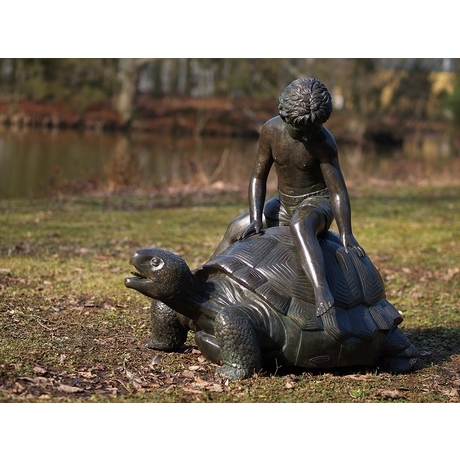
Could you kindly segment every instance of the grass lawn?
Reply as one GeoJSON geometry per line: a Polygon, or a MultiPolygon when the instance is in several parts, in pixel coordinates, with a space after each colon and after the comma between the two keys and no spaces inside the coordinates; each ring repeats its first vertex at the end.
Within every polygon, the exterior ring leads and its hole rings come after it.
{"type": "Polygon", "coordinates": [[[373,369],[317,372],[300,371],[269,373],[263,372],[248,381],[228,382],[215,376],[216,366],[206,361],[196,348],[191,334],[183,352],[169,354],[145,348],[149,335],[149,304],[146,298],[124,287],[124,278],[130,273],[129,257],[134,249],[155,245],[180,254],[193,268],[207,260],[220,240],[230,219],[247,207],[244,199],[219,199],[188,206],[167,205],[153,196],[84,197],[30,201],[0,200],[0,402],[7,402],[402,402],[458,402],[460,387],[460,319],[459,298],[460,276],[460,186],[425,186],[414,187],[350,188],[354,233],[383,276],[389,300],[403,313],[402,328],[420,352],[421,358],[414,372],[406,375],[393,375],[373,369]]]}

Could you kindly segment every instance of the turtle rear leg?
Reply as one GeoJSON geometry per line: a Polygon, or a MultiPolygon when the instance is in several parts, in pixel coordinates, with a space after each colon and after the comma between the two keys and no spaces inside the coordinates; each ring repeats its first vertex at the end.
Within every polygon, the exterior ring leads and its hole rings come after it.
{"type": "Polygon", "coordinates": [[[157,300],[153,300],[151,304],[151,336],[147,346],[149,348],[165,351],[175,351],[183,346],[187,337],[188,330],[180,323],[176,312],[163,303],[157,300]]]}
{"type": "Polygon", "coordinates": [[[261,369],[261,350],[256,331],[248,316],[239,307],[230,307],[222,310],[217,316],[215,320],[215,338],[220,347],[223,364],[217,371],[218,374],[232,380],[248,378],[261,369]]]}
{"type": "Polygon", "coordinates": [[[418,360],[419,355],[417,350],[403,332],[396,327],[388,333],[383,350],[381,355],[380,364],[384,370],[393,373],[406,373],[411,371],[418,360]]]}

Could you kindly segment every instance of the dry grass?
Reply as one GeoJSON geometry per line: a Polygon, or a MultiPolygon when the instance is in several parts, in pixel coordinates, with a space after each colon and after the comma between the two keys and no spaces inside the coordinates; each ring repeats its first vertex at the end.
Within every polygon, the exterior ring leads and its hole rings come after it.
{"type": "Polygon", "coordinates": [[[68,198],[64,200],[0,201],[0,403],[93,403],[89,404],[3,404],[4,448],[29,456],[45,455],[49,458],[90,454],[116,458],[164,452],[177,453],[177,444],[189,458],[202,458],[206,450],[226,459],[235,457],[235,449],[226,447],[229,437],[246,450],[271,458],[299,454],[299,441],[309,435],[315,438],[301,449],[312,454],[345,457],[357,448],[371,450],[382,443],[386,448],[423,458],[455,452],[454,403],[459,401],[460,381],[460,324],[459,299],[460,275],[460,186],[391,186],[379,183],[379,187],[351,188],[355,233],[384,277],[389,299],[401,310],[405,319],[402,327],[422,354],[416,370],[408,375],[393,375],[370,369],[312,372],[290,369],[266,370],[248,381],[228,382],[215,376],[216,366],[207,362],[196,348],[191,335],[183,352],[167,354],[145,348],[149,333],[148,300],[124,287],[123,280],[130,270],[128,258],[133,249],[155,244],[181,254],[193,268],[208,259],[231,217],[247,207],[243,198],[203,195],[195,206],[182,194],[173,200],[155,196],[125,196],[68,198]],[[97,404],[104,402],[153,403],[215,403],[206,404],[97,404]],[[279,434],[281,421],[284,438],[269,439],[276,425],[279,434]],[[78,437],[79,449],[71,450],[78,437]],[[260,403],[246,405],[217,403],[260,403]],[[351,405],[342,403],[378,403],[351,405]]]}
{"type": "Polygon", "coordinates": [[[248,381],[228,382],[214,376],[215,366],[207,362],[195,347],[192,335],[182,353],[154,353],[145,347],[149,332],[148,300],[124,287],[123,279],[129,272],[128,256],[136,248],[155,245],[180,253],[192,267],[204,262],[217,244],[230,218],[245,208],[244,200],[220,206],[203,202],[195,207],[158,207],[155,197],[76,198],[52,201],[3,201],[0,220],[2,228],[0,275],[1,318],[0,357],[0,399],[5,402],[72,401],[156,402],[458,402],[460,383],[460,320],[459,309],[460,259],[459,234],[460,188],[422,186],[415,188],[400,187],[377,190],[352,190],[355,233],[385,279],[388,297],[406,317],[402,327],[422,354],[418,368],[409,375],[396,376],[369,369],[316,372],[288,369],[268,370],[248,381]]]}

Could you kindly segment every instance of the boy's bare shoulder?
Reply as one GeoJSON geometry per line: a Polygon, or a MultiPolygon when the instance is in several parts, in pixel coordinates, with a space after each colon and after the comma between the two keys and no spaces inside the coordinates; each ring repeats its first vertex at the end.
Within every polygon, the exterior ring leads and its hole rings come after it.
{"type": "Polygon", "coordinates": [[[275,116],[264,123],[261,130],[261,135],[270,135],[276,132],[280,132],[284,124],[284,123],[280,116],[275,116]]]}
{"type": "Polygon", "coordinates": [[[337,151],[337,147],[336,142],[334,137],[330,131],[324,127],[323,126],[319,134],[318,139],[335,151],[337,151]]]}

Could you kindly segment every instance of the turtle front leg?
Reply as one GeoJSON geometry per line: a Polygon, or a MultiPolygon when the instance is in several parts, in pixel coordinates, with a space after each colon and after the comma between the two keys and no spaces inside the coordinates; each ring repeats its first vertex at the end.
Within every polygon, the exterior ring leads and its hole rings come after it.
{"type": "Polygon", "coordinates": [[[248,378],[261,369],[261,350],[256,331],[253,325],[246,314],[238,308],[232,307],[228,307],[218,314],[215,320],[215,337],[221,349],[223,364],[217,371],[218,374],[231,380],[235,380],[248,378]]]}
{"type": "Polygon", "coordinates": [[[147,346],[149,348],[165,351],[176,351],[184,345],[187,337],[187,330],[180,322],[176,312],[160,301],[154,299],[151,304],[151,336],[147,346]]]}

